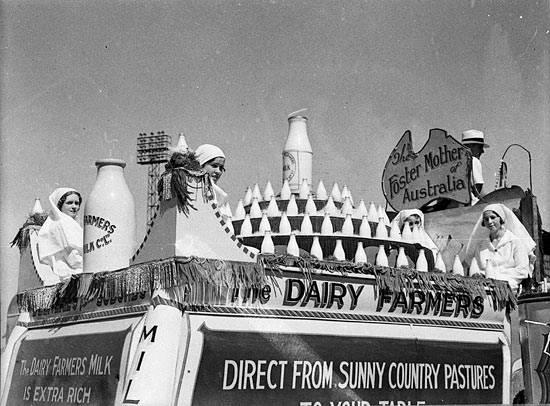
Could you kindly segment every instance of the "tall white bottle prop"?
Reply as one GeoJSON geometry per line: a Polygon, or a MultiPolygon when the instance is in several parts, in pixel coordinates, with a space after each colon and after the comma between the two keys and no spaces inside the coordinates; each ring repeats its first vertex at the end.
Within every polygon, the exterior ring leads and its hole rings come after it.
{"type": "Polygon", "coordinates": [[[84,272],[91,273],[121,269],[129,266],[130,260],[134,253],[136,225],[134,200],[126,183],[123,170],[126,164],[122,159],[109,159],[96,160],[97,172],[96,181],[85,204],[84,213],[84,249],[83,264],[84,272]]]}
{"type": "Polygon", "coordinates": [[[306,123],[307,123],[307,118],[303,116],[292,116],[288,118],[289,126],[288,134],[282,155],[283,157],[283,181],[287,179],[292,193],[298,193],[303,180],[306,179],[309,189],[312,190],[312,168],[313,154],[309,139],[308,139],[306,123]]]}

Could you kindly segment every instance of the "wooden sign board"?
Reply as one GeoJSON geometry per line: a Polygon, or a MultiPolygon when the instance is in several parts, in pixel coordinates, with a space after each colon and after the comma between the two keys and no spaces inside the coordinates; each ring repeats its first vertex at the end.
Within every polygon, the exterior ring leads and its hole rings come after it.
{"type": "Polygon", "coordinates": [[[431,129],[428,140],[418,153],[413,151],[411,132],[407,130],[391,153],[386,163],[382,180],[382,189],[388,203],[397,211],[404,209],[420,208],[430,202],[441,198],[454,200],[462,203],[469,204],[471,200],[470,187],[471,162],[472,158],[470,150],[444,131],[440,129],[431,129]]]}

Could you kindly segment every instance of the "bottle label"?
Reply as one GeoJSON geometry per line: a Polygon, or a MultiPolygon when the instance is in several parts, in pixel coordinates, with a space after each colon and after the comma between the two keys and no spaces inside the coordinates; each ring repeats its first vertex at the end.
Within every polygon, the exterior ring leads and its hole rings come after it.
{"type": "Polygon", "coordinates": [[[294,176],[296,172],[296,160],[294,156],[289,152],[285,151],[284,153],[283,151],[283,180],[287,179],[290,183],[294,176]]]}

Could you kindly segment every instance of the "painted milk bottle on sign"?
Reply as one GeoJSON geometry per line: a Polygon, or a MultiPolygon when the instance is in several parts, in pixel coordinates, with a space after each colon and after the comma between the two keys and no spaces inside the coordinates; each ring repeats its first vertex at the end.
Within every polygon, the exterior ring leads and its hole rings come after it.
{"type": "Polygon", "coordinates": [[[310,191],[312,190],[312,160],[313,155],[311,145],[308,137],[306,124],[308,119],[304,116],[294,115],[288,118],[289,126],[288,134],[283,151],[283,183],[287,179],[292,193],[298,193],[303,180],[305,179],[310,191]]]}
{"type": "Polygon", "coordinates": [[[126,183],[123,170],[126,164],[122,159],[102,159],[96,161],[97,173],[96,180],[85,205],[84,214],[84,272],[91,273],[121,269],[129,266],[130,259],[134,253],[135,235],[135,206],[133,198],[126,183]]]}

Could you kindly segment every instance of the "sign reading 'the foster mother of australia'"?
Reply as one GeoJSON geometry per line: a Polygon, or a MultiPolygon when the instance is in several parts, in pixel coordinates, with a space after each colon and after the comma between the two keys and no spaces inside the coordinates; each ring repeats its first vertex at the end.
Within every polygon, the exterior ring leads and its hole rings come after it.
{"type": "Polygon", "coordinates": [[[383,192],[390,205],[396,210],[419,208],[436,199],[442,198],[454,200],[463,203],[469,203],[471,198],[469,178],[471,171],[471,154],[470,150],[444,131],[440,129],[431,129],[428,140],[419,152],[413,152],[411,132],[406,131],[390,155],[386,163],[383,175],[382,184],[383,192]]]}

